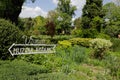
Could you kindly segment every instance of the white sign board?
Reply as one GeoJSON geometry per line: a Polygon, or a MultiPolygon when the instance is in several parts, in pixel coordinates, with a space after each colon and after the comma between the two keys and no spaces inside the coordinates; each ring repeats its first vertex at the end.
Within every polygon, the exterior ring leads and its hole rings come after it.
{"type": "Polygon", "coordinates": [[[54,44],[15,44],[15,43],[11,45],[9,49],[8,49],[12,56],[16,55],[27,54],[34,54],[47,53],[55,53],[55,49],[56,45],[54,44]]]}

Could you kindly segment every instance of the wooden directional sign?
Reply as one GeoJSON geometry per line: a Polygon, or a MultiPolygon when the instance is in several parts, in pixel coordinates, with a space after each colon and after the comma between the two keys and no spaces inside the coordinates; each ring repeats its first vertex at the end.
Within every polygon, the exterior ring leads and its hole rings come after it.
{"type": "Polygon", "coordinates": [[[15,43],[11,45],[9,49],[8,49],[12,56],[16,55],[27,54],[34,54],[47,53],[55,53],[55,49],[56,45],[54,44],[15,44],[15,43]]]}

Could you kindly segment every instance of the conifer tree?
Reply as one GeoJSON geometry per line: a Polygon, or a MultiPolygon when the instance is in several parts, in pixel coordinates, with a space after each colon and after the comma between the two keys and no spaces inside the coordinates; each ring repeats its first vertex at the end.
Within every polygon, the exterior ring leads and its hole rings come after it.
{"type": "Polygon", "coordinates": [[[102,10],[102,0],[86,0],[86,4],[83,9],[82,12],[83,10],[82,19],[82,26],[83,30],[87,32],[87,34],[86,32],[84,37],[92,37],[90,36],[89,35],[89,34],[93,35],[97,33],[95,32],[100,32],[101,30],[102,19],[104,15],[103,11],[102,10]]]}

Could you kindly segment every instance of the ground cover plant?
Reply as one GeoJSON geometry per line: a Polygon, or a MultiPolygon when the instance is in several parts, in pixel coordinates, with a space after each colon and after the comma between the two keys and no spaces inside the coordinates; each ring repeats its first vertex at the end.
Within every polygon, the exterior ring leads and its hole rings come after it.
{"type": "Polygon", "coordinates": [[[92,50],[93,49],[80,46],[79,45],[69,46],[68,47],[59,45],[56,49],[56,53],[52,54],[44,54],[28,55],[24,55],[18,56],[15,60],[9,61],[0,61],[0,70],[1,74],[0,78],[3,80],[11,79],[18,80],[27,80],[25,79],[33,80],[37,80],[35,79],[42,80],[63,80],[85,80],[105,80],[107,79],[112,80],[119,80],[120,76],[120,62],[119,64],[120,59],[119,58],[120,56],[116,56],[120,54],[119,53],[111,52],[111,51],[106,54],[108,55],[105,55],[104,59],[100,60],[102,59],[92,58],[91,55],[92,50]],[[24,77],[21,77],[22,76],[24,77]]]}

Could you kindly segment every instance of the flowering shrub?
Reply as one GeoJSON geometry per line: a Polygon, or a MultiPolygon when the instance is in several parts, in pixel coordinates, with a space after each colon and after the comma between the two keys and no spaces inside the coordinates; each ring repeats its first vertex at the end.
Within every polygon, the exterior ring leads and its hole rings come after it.
{"type": "Polygon", "coordinates": [[[103,57],[105,53],[112,45],[112,42],[111,44],[110,40],[103,39],[97,38],[96,39],[90,40],[90,47],[94,49],[94,57],[99,58],[103,58],[103,57]]]}

